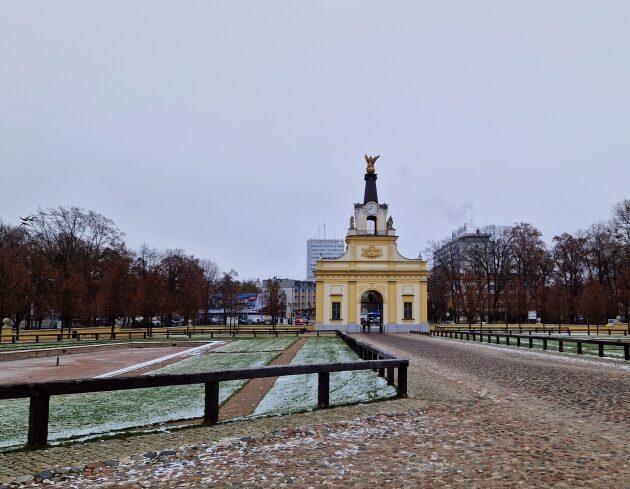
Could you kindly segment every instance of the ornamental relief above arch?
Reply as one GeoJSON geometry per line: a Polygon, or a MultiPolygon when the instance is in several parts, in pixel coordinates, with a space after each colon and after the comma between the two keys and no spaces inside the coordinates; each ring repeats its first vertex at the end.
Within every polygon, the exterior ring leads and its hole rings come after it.
{"type": "Polygon", "coordinates": [[[380,247],[376,247],[373,245],[371,245],[366,248],[362,248],[362,251],[361,256],[371,259],[379,258],[383,256],[383,251],[380,247]]]}

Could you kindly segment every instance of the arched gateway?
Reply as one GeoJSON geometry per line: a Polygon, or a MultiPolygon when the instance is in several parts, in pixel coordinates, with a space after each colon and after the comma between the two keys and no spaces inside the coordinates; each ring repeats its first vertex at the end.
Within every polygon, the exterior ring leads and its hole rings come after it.
{"type": "Polygon", "coordinates": [[[343,256],[333,259],[320,259],[317,263],[315,272],[316,288],[316,330],[339,330],[351,332],[374,331],[385,332],[406,332],[412,329],[428,331],[427,314],[427,275],[426,262],[421,259],[409,259],[400,255],[397,249],[397,237],[392,218],[388,216],[388,204],[378,202],[376,183],[377,177],[374,166],[376,158],[366,156],[367,168],[365,176],[365,190],[363,203],[356,203],[346,238],[346,250],[343,256]]]}
{"type": "Polygon", "coordinates": [[[361,299],[361,324],[363,332],[371,332],[374,327],[378,328],[379,332],[382,332],[383,323],[382,318],[383,299],[380,293],[377,291],[370,290],[362,294],[361,299]]]}

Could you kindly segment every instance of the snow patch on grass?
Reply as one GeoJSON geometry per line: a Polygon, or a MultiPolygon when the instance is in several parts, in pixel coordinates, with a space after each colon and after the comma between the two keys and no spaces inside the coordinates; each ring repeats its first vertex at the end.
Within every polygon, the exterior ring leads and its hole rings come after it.
{"type": "MultiPolygon", "coordinates": [[[[317,388],[318,378],[317,374],[280,377],[255,410],[254,416],[277,414],[284,414],[315,409],[317,405],[317,388]]],[[[378,377],[373,371],[350,371],[344,372],[330,373],[330,404],[335,405],[363,402],[396,395],[396,387],[388,386],[385,379],[378,377]]],[[[333,362],[355,361],[359,360],[356,354],[339,339],[332,337],[321,337],[317,338],[309,338],[303,347],[298,351],[291,364],[307,364],[333,362]]]]}
{"type": "Polygon", "coordinates": [[[281,337],[277,338],[273,337],[266,337],[264,338],[237,339],[219,347],[214,350],[216,352],[223,352],[227,353],[232,352],[250,352],[273,351],[283,351],[292,345],[299,338],[295,337],[281,337]]]}

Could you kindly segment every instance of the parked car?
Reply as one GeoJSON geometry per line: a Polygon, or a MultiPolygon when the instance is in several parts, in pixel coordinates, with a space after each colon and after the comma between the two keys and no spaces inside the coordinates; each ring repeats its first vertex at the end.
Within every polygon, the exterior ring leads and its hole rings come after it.
{"type": "Polygon", "coordinates": [[[294,322],[294,325],[308,325],[309,322],[308,319],[302,318],[296,318],[294,322]]]}

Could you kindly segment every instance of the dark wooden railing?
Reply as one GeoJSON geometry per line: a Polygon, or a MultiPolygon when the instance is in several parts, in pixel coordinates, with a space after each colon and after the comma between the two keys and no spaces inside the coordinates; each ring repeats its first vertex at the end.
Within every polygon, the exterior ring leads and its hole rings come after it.
{"type": "Polygon", "coordinates": [[[571,333],[585,333],[588,335],[609,335],[607,336],[620,335],[626,336],[630,335],[630,326],[624,325],[617,325],[613,327],[606,325],[574,325],[570,326],[564,325],[542,325],[538,326],[532,325],[504,325],[490,324],[486,325],[474,324],[470,325],[460,324],[455,324],[451,325],[434,325],[433,331],[461,331],[466,330],[470,331],[497,332],[504,332],[517,331],[520,333],[541,333],[550,334],[554,333],[571,335],[571,333]]]}
{"type": "Polygon", "coordinates": [[[500,344],[500,338],[505,338],[505,345],[510,345],[512,339],[515,339],[515,346],[521,347],[522,340],[526,340],[527,346],[533,348],[533,341],[536,340],[542,341],[543,350],[548,350],[548,341],[554,341],[558,342],[558,351],[563,352],[565,343],[576,343],[577,354],[583,354],[583,344],[590,344],[598,346],[598,357],[605,357],[604,350],[605,346],[616,347],[623,347],[625,360],[630,360],[630,341],[619,339],[618,340],[590,339],[575,337],[564,337],[560,338],[556,336],[542,335],[503,333],[499,333],[490,331],[448,330],[431,331],[431,336],[436,336],[457,339],[483,342],[485,338],[486,342],[491,344],[494,337],[496,344],[500,344]]]}
{"type": "MultiPolygon", "coordinates": [[[[351,336],[345,333],[337,331],[337,336],[341,338],[361,359],[366,360],[394,359],[398,358],[395,355],[381,350],[366,343],[362,342],[351,336]]],[[[403,389],[406,394],[407,390],[407,367],[398,369],[398,390],[403,389]]],[[[378,375],[384,378],[386,373],[387,382],[390,386],[394,384],[394,368],[378,368],[378,375]]]]}
{"type": "Polygon", "coordinates": [[[4,335],[1,343],[38,343],[42,341],[53,341],[60,342],[68,340],[78,341],[87,339],[98,340],[144,339],[158,337],[185,336],[191,337],[195,335],[208,335],[212,338],[216,335],[246,335],[250,334],[254,336],[265,335],[292,334],[298,335],[308,332],[307,329],[299,326],[277,328],[267,327],[237,327],[231,328],[225,327],[200,328],[159,330],[160,331],[140,330],[117,331],[112,334],[110,330],[98,332],[90,331],[72,330],[70,334],[66,333],[62,334],[53,332],[21,334],[19,338],[14,335],[4,335]]]}
{"type": "MultiPolygon", "coordinates": [[[[35,448],[47,446],[48,440],[49,404],[51,396],[62,395],[182,385],[205,384],[204,424],[210,425],[218,423],[219,405],[219,383],[227,381],[306,374],[318,374],[318,408],[329,408],[329,395],[330,373],[336,372],[373,369],[383,373],[386,368],[388,372],[387,381],[394,385],[394,369],[398,369],[397,390],[397,397],[407,397],[407,376],[408,360],[397,358],[384,352],[378,352],[379,360],[367,359],[363,361],[301,365],[270,366],[187,374],[164,374],[133,377],[86,379],[0,385],[0,399],[30,398],[27,446],[35,448]]],[[[341,336],[344,341],[352,343],[362,352],[361,357],[373,358],[375,349],[341,336]]]]}
{"type": "MultiPolygon", "coordinates": [[[[237,335],[246,335],[250,334],[255,337],[258,335],[275,335],[276,337],[280,334],[294,334],[297,336],[308,332],[307,328],[298,327],[278,328],[274,329],[270,327],[264,328],[252,328],[240,327],[237,329],[231,329],[201,328],[187,331],[177,330],[166,330],[166,338],[176,335],[184,335],[190,337],[199,334],[204,335],[209,334],[212,339],[215,334],[231,335],[233,338],[237,335]]],[[[317,331],[317,335],[319,336],[319,331],[317,331]]]]}

